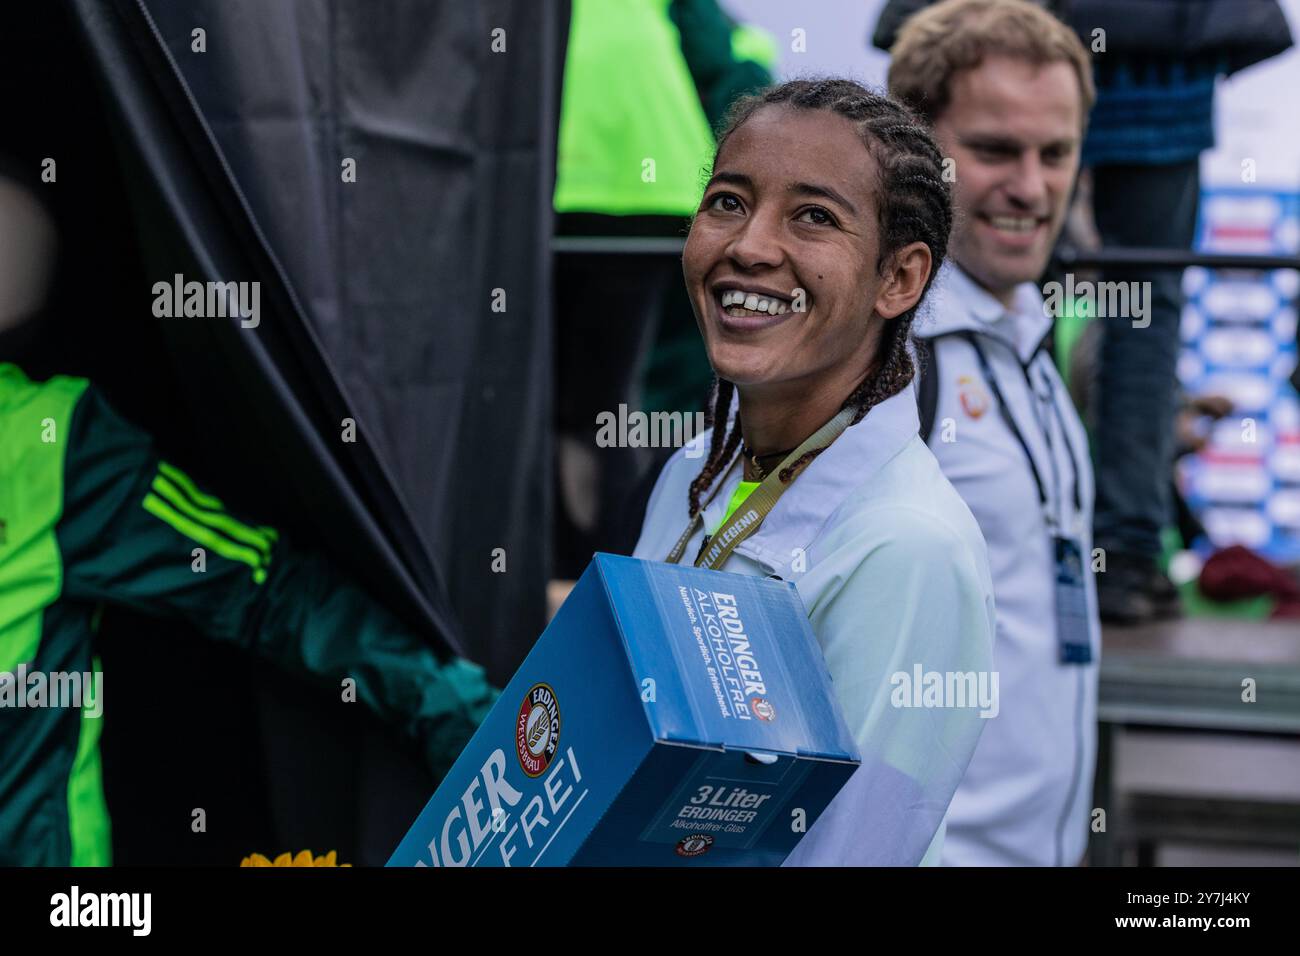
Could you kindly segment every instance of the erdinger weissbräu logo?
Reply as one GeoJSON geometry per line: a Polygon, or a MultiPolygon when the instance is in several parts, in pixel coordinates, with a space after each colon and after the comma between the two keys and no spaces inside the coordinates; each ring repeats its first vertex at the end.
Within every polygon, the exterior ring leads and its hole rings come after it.
{"type": "Polygon", "coordinates": [[[708,834],[696,833],[684,838],[676,844],[675,852],[679,855],[685,857],[695,857],[704,853],[714,844],[714,838],[708,834]]]}
{"type": "Polygon", "coordinates": [[[750,705],[751,709],[758,719],[769,722],[773,720],[775,716],[775,709],[771,702],[765,698],[759,697],[750,698],[750,705]]]}
{"type": "Polygon", "coordinates": [[[516,751],[522,769],[530,777],[537,777],[545,772],[558,748],[561,726],[560,712],[555,692],[547,683],[536,683],[527,693],[521,705],[516,722],[516,751]]]}

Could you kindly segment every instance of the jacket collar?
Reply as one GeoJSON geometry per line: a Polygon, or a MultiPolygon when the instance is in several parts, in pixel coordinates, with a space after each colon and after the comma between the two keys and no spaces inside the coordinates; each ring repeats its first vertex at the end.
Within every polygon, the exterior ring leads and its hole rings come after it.
{"type": "Polygon", "coordinates": [[[1041,291],[1031,282],[1021,283],[1014,291],[1013,307],[1009,310],[951,260],[943,265],[928,296],[923,318],[917,322],[916,334],[924,338],[931,338],[962,331],[981,333],[1001,340],[1016,352],[1022,363],[1027,363],[1033,356],[1052,327],[1052,319],[1045,313],[1041,291]]]}
{"type": "MultiPolygon", "coordinates": [[[[766,566],[770,573],[786,578],[796,548],[806,550],[832,515],[854,491],[873,479],[880,469],[918,435],[919,421],[913,389],[908,387],[873,408],[812,461],[787,488],[756,532],[736,547],[736,551],[766,566]]],[[[738,462],[725,478],[725,485],[704,510],[706,528],[714,529],[720,523],[737,480],[738,462]]],[[[733,397],[729,424],[738,408],[738,398],[733,397]]]]}

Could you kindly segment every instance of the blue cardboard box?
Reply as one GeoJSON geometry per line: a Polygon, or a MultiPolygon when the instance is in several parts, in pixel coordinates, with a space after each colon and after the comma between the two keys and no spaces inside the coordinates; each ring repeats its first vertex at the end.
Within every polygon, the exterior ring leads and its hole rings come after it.
{"type": "Polygon", "coordinates": [[[598,553],[389,861],[390,866],[650,865],[776,865],[782,862],[856,768],[858,753],[836,705],[827,670],[795,587],[784,582],[598,553]]]}

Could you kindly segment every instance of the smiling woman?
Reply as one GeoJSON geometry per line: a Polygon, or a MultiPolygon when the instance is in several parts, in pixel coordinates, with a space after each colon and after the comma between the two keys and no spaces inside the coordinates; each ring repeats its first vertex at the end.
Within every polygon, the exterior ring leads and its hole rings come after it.
{"type": "Polygon", "coordinates": [[[712,172],[682,255],[685,282],[716,379],[706,461],[701,469],[683,450],[667,462],[652,493],[635,556],[675,562],[694,554],[696,565],[795,581],[834,680],[837,699],[862,753],[863,764],[789,858],[791,864],[913,864],[937,860],[947,806],[973,751],[982,725],[975,702],[940,702],[939,708],[911,709],[891,702],[891,677],[917,667],[946,675],[988,675],[993,631],[992,589],[980,530],[919,437],[909,337],[911,321],[945,255],[952,214],[939,151],[930,135],[905,107],[845,79],[792,81],[736,103],[720,137],[712,172]]]}

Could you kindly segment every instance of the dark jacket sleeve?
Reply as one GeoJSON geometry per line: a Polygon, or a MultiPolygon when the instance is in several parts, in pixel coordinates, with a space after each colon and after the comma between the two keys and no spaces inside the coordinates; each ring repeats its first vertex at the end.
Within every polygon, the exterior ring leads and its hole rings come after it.
{"type": "MultiPolygon", "coordinates": [[[[887,52],[891,49],[903,24],[909,17],[928,6],[938,2],[938,0],[887,0],[878,19],[871,40],[873,46],[887,52]]],[[[1031,0],[1063,20],[1068,18],[1072,5],[1078,0],[1031,0]]]]}
{"type": "Polygon", "coordinates": [[[354,698],[420,743],[432,772],[441,778],[497,697],[480,668],[464,660],[440,661],[432,649],[319,555],[296,549],[271,527],[255,524],[229,512],[218,499],[198,487],[184,472],[159,459],[147,434],[118,417],[92,384],[79,401],[70,428],[65,463],[63,512],[56,529],[64,566],[63,594],[70,599],[124,605],[147,613],[186,620],[214,640],[236,645],[335,692],[345,702],[346,679],[356,682],[354,698]]]}
{"type": "Polygon", "coordinates": [[[1087,45],[1094,30],[1105,30],[1107,56],[1143,60],[1183,60],[1189,58],[1209,58],[1221,61],[1228,75],[1283,52],[1293,44],[1290,28],[1278,0],[1072,0],[1069,21],[1087,45]]]}
{"type": "Polygon", "coordinates": [[[717,0],[674,0],[669,9],[670,16],[679,30],[683,55],[711,127],[718,129],[733,101],[742,96],[763,89],[773,81],[766,67],[751,60],[737,59],[732,55],[732,34],[735,24],[718,5],[717,0]]]}
{"type": "Polygon", "coordinates": [[[871,40],[873,46],[886,52],[891,49],[904,22],[912,15],[930,5],[937,0],[887,0],[878,18],[871,40]]]}

